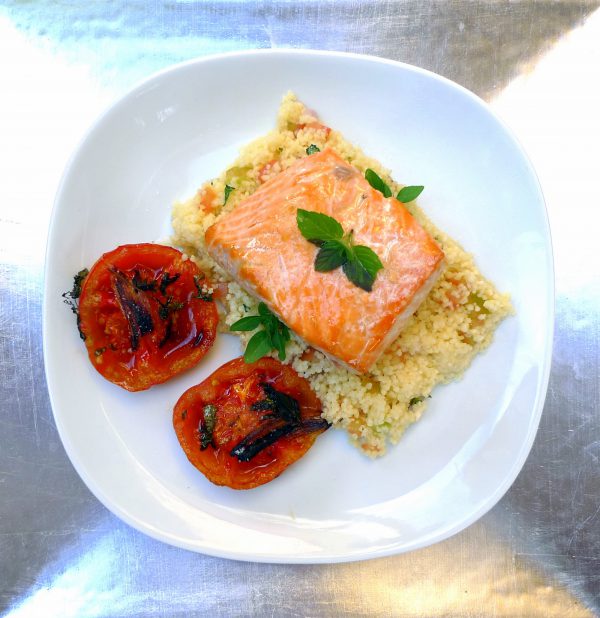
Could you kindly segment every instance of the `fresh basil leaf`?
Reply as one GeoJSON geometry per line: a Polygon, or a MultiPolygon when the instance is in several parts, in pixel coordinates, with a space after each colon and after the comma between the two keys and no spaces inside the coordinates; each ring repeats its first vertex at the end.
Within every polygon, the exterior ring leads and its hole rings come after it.
{"type": "Polygon", "coordinates": [[[296,217],[298,226],[302,235],[309,241],[319,241],[338,240],[342,238],[344,233],[341,225],[333,218],[321,213],[299,209],[298,208],[296,217]]]}
{"type": "Polygon", "coordinates": [[[365,178],[373,188],[381,192],[386,198],[391,197],[392,193],[389,187],[379,176],[374,170],[368,168],[365,172],[365,178]]]}
{"type": "Polygon", "coordinates": [[[273,346],[278,352],[278,356],[280,360],[284,360],[286,355],[285,348],[285,342],[282,336],[281,332],[279,328],[275,327],[275,329],[271,331],[271,339],[273,346]]]}
{"type": "MultiPolygon", "coordinates": [[[[333,218],[321,213],[297,209],[297,224],[303,236],[318,246],[319,250],[315,258],[314,267],[317,272],[328,272],[342,266],[345,274],[350,281],[362,289],[370,292],[377,273],[383,266],[377,255],[368,246],[353,246],[353,231],[344,236],[342,225],[333,218]]],[[[366,176],[370,183],[379,181],[380,185],[386,189],[386,197],[392,196],[389,187],[371,170],[367,170],[366,176]]]]}
{"type": "Polygon", "coordinates": [[[325,241],[317,253],[315,260],[314,267],[317,272],[327,272],[335,269],[344,264],[348,259],[348,250],[342,242],[338,241],[325,241]]]}
{"type": "Polygon", "coordinates": [[[271,334],[271,339],[273,343],[273,347],[278,351],[279,360],[284,360],[286,357],[285,345],[291,338],[289,328],[277,318],[273,316],[271,325],[267,329],[271,334]]]}
{"type": "Polygon", "coordinates": [[[355,257],[359,260],[362,265],[373,278],[374,280],[379,270],[383,268],[383,265],[375,252],[367,246],[358,245],[353,247],[355,257]]]}
{"type": "Polygon", "coordinates": [[[270,337],[266,330],[262,330],[253,335],[253,336],[248,343],[244,355],[244,361],[249,364],[258,360],[270,352],[273,346],[270,337]]]}
{"type": "Polygon", "coordinates": [[[264,302],[260,302],[258,306],[258,312],[260,316],[267,317],[273,316],[273,314],[272,313],[264,302]]]}
{"type": "Polygon", "coordinates": [[[233,323],[230,327],[230,331],[250,331],[256,329],[262,322],[261,316],[247,316],[233,323]]]}
{"type": "Polygon", "coordinates": [[[263,318],[263,322],[265,329],[269,332],[271,336],[278,330],[279,325],[281,323],[276,316],[272,315],[271,316],[263,318]]]}
{"type": "Polygon", "coordinates": [[[223,205],[225,205],[227,202],[231,193],[235,190],[235,187],[229,185],[225,185],[224,194],[224,201],[223,205]]]}
{"type": "Polygon", "coordinates": [[[347,261],[342,267],[345,274],[352,283],[358,287],[368,292],[372,291],[372,287],[374,280],[374,278],[356,257],[347,261]]]}
{"type": "Polygon", "coordinates": [[[285,343],[289,342],[291,339],[290,331],[288,327],[284,324],[280,322],[278,327],[283,339],[285,343]]]}
{"type": "Polygon", "coordinates": [[[402,203],[406,203],[410,202],[414,200],[421,194],[424,189],[424,186],[407,186],[402,189],[398,192],[396,199],[402,203]]]}
{"type": "Polygon", "coordinates": [[[288,327],[279,320],[269,309],[265,303],[260,302],[258,306],[258,311],[259,315],[243,317],[230,326],[230,331],[250,331],[262,325],[264,329],[255,333],[248,343],[244,356],[244,360],[248,363],[254,362],[271,351],[273,349],[277,350],[280,360],[285,360],[285,345],[290,339],[290,333],[288,327]]]}
{"type": "Polygon", "coordinates": [[[312,154],[320,152],[320,150],[315,144],[311,144],[306,150],[307,155],[312,155],[312,154]]]}

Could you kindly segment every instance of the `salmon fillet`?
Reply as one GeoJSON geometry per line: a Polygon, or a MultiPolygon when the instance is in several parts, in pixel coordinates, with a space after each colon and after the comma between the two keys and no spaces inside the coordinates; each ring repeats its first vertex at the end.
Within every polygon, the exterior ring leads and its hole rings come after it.
{"type": "Polygon", "coordinates": [[[306,342],[356,372],[367,373],[388,345],[397,337],[403,325],[429,292],[441,270],[444,254],[432,237],[421,227],[400,202],[373,189],[358,170],[328,149],[299,160],[267,182],[207,230],[205,237],[207,249],[212,258],[250,293],[266,303],[275,314],[306,342]],[[321,212],[335,218],[347,232],[353,230],[355,244],[368,246],[377,254],[384,266],[378,273],[371,292],[367,292],[350,283],[341,268],[325,273],[314,271],[314,261],[318,248],[302,236],[296,222],[297,209],[321,212]]]}

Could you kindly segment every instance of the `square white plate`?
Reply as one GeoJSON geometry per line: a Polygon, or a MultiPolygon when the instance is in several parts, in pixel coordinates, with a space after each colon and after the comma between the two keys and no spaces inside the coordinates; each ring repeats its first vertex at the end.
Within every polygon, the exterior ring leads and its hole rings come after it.
{"type": "Polygon", "coordinates": [[[287,50],[247,52],[206,58],[172,67],[148,79],[112,106],[92,127],[69,163],[57,196],[48,242],[44,310],[44,343],[47,380],[57,426],[70,459],[93,493],[120,518],[149,535],[178,546],[218,556],[270,562],[332,562],[382,556],[426,546],[458,532],[489,510],[510,486],[526,459],[538,426],[549,376],[553,323],[553,268],[549,231],[543,199],[534,171],[513,136],[481,100],[455,83],[418,68],[376,58],[338,53],[287,50]],[[437,388],[424,416],[384,458],[372,462],[350,446],[343,431],[327,431],[303,459],[270,484],[243,493],[211,485],[187,460],[176,439],[171,422],[173,405],[185,390],[240,353],[238,340],[223,334],[200,366],[169,382],[140,393],[128,393],[105,381],[90,365],[72,315],[60,294],[70,288],[73,274],[119,244],[158,240],[168,232],[172,201],[189,197],[203,182],[231,164],[240,146],[273,128],[281,96],[290,89],[325,121],[390,169],[398,181],[427,186],[419,202],[432,219],[473,253],[482,272],[511,295],[517,314],[502,323],[490,349],[476,360],[460,382],[437,388]]]}

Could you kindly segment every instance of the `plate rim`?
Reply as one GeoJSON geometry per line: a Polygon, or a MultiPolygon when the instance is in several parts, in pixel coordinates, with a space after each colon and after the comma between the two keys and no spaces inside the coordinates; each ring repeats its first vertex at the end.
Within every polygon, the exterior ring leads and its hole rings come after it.
{"type": "Polygon", "coordinates": [[[555,322],[555,276],[553,244],[545,196],[538,176],[522,144],[501,116],[476,94],[459,84],[430,70],[411,64],[367,54],[323,50],[278,48],[280,49],[249,49],[197,57],[165,67],[140,80],[109,103],[94,119],[77,143],[66,163],[57,188],[49,221],[45,252],[42,315],[42,335],[44,368],[48,394],[57,431],[69,460],[89,490],[110,512],[135,529],[157,540],[187,550],[217,557],[252,562],[279,564],[320,564],[350,562],[378,558],[410,552],[442,541],[462,531],[490,511],[508,491],[521,471],[530,452],[538,430],[547,392],[551,371],[555,322]],[[59,205],[72,169],[82,150],[99,125],[118,107],[164,75],[192,66],[219,62],[232,58],[250,56],[319,56],[358,60],[387,65],[422,74],[465,95],[492,117],[502,128],[520,155],[539,194],[545,237],[545,260],[548,273],[548,293],[545,302],[548,314],[544,337],[545,355],[540,361],[543,369],[537,386],[527,434],[511,467],[506,470],[503,482],[474,510],[467,516],[424,538],[400,543],[396,541],[392,546],[377,550],[360,550],[356,552],[323,552],[318,555],[283,555],[272,553],[258,554],[202,547],[202,543],[187,542],[169,533],[157,531],[154,527],[132,515],[112,500],[88,473],[77,455],[75,446],[69,438],[59,414],[51,385],[48,344],[49,299],[48,278],[50,252],[52,248],[59,205]]]}

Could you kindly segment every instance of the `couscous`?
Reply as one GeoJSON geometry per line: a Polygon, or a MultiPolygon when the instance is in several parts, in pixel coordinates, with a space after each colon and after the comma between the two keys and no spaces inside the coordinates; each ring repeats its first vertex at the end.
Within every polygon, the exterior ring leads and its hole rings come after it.
{"type": "MultiPolygon", "coordinates": [[[[445,268],[429,294],[367,375],[359,375],[337,364],[293,334],[286,348],[286,362],[307,379],[323,404],[323,417],[336,427],[346,429],[353,442],[369,456],[379,456],[385,453],[387,443],[397,443],[407,427],[421,417],[434,386],[459,378],[475,356],[489,345],[499,322],[513,311],[508,296],[501,294],[478,270],[472,257],[457,243],[433,225],[414,201],[406,205],[411,214],[437,242],[445,254],[445,268]]],[[[313,146],[319,149],[328,148],[363,173],[370,168],[386,181],[395,194],[401,187],[377,161],[368,157],[357,147],[347,142],[340,133],[322,124],[317,117],[290,93],[282,101],[275,130],[244,147],[236,162],[217,178],[205,183],[190,200],[174,204],[172,220],[174,232],[172,243],[184,250],[196,264],[212,278],[213,286],[222,288],[221,331],[226,332],[239,319],[257,312],[258,300],[247,293],[215,263],[206,250],[205,233],[217,220],[254,192],[264,182],[307,155],[313,146]]],[[[251,336],[251,332],[236,333],[245,345],[251,336]]]]}

